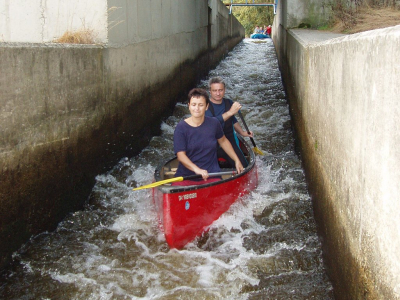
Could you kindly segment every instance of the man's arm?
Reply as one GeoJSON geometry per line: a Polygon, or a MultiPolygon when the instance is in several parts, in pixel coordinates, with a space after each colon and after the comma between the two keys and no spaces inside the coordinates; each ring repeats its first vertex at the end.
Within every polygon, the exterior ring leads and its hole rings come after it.
{"type": "Polygon", "coordinates": [[[244,137],[254,137],[253,134],[254,133],[250,131],[250,134],[246,131],[242,129],[242,128],[238,121],[237,123],[234,124],[234,128],[237,133],[244,137]]]}
{"type": "Polygon", "coordinates": [[[241,105],[237,102],[234,102],[229,110],[229,111],[226,112],[222,114],[222,117],[224,121],[225,121],[235,115],[241,109],[241,105]]]}

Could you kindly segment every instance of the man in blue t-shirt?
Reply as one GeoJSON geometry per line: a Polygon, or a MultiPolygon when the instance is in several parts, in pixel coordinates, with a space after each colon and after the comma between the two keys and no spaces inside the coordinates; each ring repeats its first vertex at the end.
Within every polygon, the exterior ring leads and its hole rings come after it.
{"type": "MultiPolygon", "coordinates": [[[[225,92],[225,83],[221,77],[214,77],[209,80],[210,98],[210,104],[208,109],[206,112],[206,116],[215,117],[219,120],[223,129],[225,135],[232,145],[243,166],[246,167],[248,163],[241,150],[240,151],[238,140],[236,134],[237,133],[244,137],[254,137],[252,132],[248,133],[244,131],[234,116],[242,107],[239,102],[233,102],[232,100],[224,98],[225,92]]],[[[220,148],[218,152],[218,157],[222,157],[228,161],[232,167],[234,167],[234,163],[226,153],[220,148]]]]}

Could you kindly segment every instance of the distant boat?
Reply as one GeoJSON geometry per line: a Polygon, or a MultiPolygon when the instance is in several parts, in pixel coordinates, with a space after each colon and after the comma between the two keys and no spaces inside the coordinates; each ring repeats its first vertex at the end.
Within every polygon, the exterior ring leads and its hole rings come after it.
{"type": "MultiPolygon", "coordinates": [[[[258,178],[255,161],[255,154],[248,144],[242,139],[240,139],[240,146],[249,164],[242,173],[238,174],[231,169],[225,169],[221,166],[221,172],[227,171],[227,175],[222,175],[222,180],[201,185],[179,186],[163,185],[153,188],[153,197],[160,222],[160,226],[164,232],[166,240],[170,248],[176,248],[180,249],[203,233],[205,229],[223,214],[239,197],[248,193],[256,187],[258,182],[258,178]]],[[[155,174],[155,181],[161,181],[173,177],[179,161],[175,158],[168,161],[156,169],[155,174]]]]}
{"type": "Polygon", "coordinates": [[[270,36],[266,34],[254,33],[256,34],[253,34],[249,37],[252,39],[263,39],[270,38],[270,36]]]}

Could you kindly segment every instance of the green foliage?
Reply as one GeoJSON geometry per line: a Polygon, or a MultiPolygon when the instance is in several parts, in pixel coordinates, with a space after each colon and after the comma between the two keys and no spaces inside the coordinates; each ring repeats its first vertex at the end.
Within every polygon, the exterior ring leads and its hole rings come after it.
{"type": "Polygon", "coordinates": [[[329,24],[325,24],[320,26],[316,29],[321,30],[329,30],[330,28],[329,24]]]}
{"type": "MultiPolygon", "coordinates": [[[[250,6],[243,6],[241,7],[235,6],[231,9],[233,14],[243,26],[245,28],[245,32],[246,36],[250,36],[253,33],[255,26],[273,25],[272,24],[274,16],[273,11],[273,7],[269,6],[260,7],[250,6]]],[[[254,1],[254,3],[269,3],[273,4],[274,2],[270,0],[248,0],[247,1],[250,5],[254,1]]],[[[246,1],[247,0],[233,0],[233,3],[246,3],[246,1]]],[[[222,0],[226,4],[231,3],[231,0],[222,0]]]]}

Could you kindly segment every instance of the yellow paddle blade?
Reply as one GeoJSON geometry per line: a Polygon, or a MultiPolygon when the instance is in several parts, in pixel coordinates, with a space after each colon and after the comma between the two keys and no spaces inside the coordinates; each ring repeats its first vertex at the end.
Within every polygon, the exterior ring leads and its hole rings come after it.
{"type": "Polygon", "coordinates": [[[139,187],[133,189],[134,191],[144,189],[156,187],[165,184],[175,182],[179,182],[184,180],[184,178],[182,177],[176,177],[174,178],[173,178],[156,182],[155,182],[151,184],[146,185],[139,187]]]}
{"type": "Polygon", "coordinates": [[[264,154],[261,150],[256,147],[254,147],[253,150],[256,154],[263,155],[264,155],[264,154]]]}

